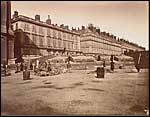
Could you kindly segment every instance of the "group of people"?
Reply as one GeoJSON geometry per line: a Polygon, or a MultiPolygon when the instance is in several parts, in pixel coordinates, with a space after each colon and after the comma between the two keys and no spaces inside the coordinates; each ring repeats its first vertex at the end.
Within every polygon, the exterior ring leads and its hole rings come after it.
{"type": "MultiPolygon", "coordinates": [[[[115,56],[111,55],[110,60],[110,68],[113,72],[114,70],[114,64],[115,56]]],[[[101,61],[101,59],[100,54],[97,59],[97,61],[101,61]]],[[[105,60],[103,60],[103,67],[107,66],[106,65],[105,60]]]]}
{"type": "MultiPolygon", "coordinates": [[[[41,65],[39,61],[38,60],[35,62],[31,62],[29,66],[25,63],[21,62],[22,63],[16,63],[16,73],[17,73],[24,70],[29,70],[27,69],[31,70],[35,71],[34,72],[39,69],[40,69],[41,65]]],[[[47,70],[47,71],[51,71],[51,66],[50,62],[44,62],[44,68],[48,69],[47,70]]]]}
{"type": "Polygon", "coordinates": [[[14,73],[22,72],[20,71],[27,70],[27,64],[26,64],[22,62],[20,63],[16,63],[16,72],[14,73]]]}
{"type": "MultiPolygon", "coordinates": [[[[47,73],[48,72],[52,71],[52,67],[50,62],[47,61],[41,64],[37,59],[35,62],[31,62],[29,66],[30,67],[28,67],[26,63],[20,62],[22,63],[17,63],[16,66],[16,73],[21,71],[26,70],[29,68],[31,70],[33,70],[35,72],[41,68],[41,65],[45,70],[46,68],[47,73]]],[[[70,56],[68,56],[67,60],[66,58],[67,68],[70,73],[71,69],[71,61],[73,61],[73,58],[70,56]]],[[[114,57],[115,56],[111,55],[110,60],[111,61],[110,64],[110,68],[113,72],[114,70],[114,63],[113,59],[114,61],[114,57]]],[[[105,59],[103,62],[103,67],[107,66],[105,64],[105,59]]],[[[99,58],[100,60],[100,57],[99,58]]]]}
{"type": "MultiPolygon", "coordinates": [[[[47,71],[48,72],[52,71],[52,66],[50,62],[50,61],[41,62],[41,64],[39,60],[34,61],[36,62],[30,62],[30,64],[26,65],[28,64],[23,62],[19,63],[16,63],[16,72],[14,73],[22,72],[20,71],[29,70],[27,69],[32,70],[35,72],[40,71],[38,70],[43,69],[47,71]]],[[[71,61],[73,61],[73,58],[70,56],[69,55],[66,61],[67,65],[66,63],[68,71],[70,72],[71,70],[71,61]]]]}
{"type": "Polygon", "coordinates": [[[34,63],[30,63],[30,70],[34,70],[32,71],[37,72],[39,70],[43,70],[43,69],[47,71],[48,72],[52,71],[52,66],[50,62],[49,60],[49,62],[47,61],[40,63],[42,62],[36,61],[36,63],[32,64],[34,63]]]}

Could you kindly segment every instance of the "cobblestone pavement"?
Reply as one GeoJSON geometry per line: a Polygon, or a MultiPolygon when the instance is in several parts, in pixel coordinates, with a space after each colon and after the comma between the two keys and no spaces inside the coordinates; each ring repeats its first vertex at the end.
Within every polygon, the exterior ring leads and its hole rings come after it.
{"type": "Polygon", "coordinates": [[[110,114],[114,114],[118,115],[123,114],[139,114],[141,115],[146,114],[144,110],[148,110],[149,96],[148,92],[149,88],[149,83],[148,72],[144,70],[139,73],[133,72],[125,72],[121,70],[118,72],[110,73],[106,73],[104,79],[99,79],[95,77],[95,73],[90,73],[90,71],[86,71],[82,70],[78,71],[77,70],[70,73],[59,74],[59,75],[42,77],[36,76],[31,72],[31,80],[22,80],[22,72],[16,74],[12,73],[13,75],[1,78],[1,114],[44,114],[71,114],[69,115],[76,114],[103,114],[101,115],[110,114]]]}

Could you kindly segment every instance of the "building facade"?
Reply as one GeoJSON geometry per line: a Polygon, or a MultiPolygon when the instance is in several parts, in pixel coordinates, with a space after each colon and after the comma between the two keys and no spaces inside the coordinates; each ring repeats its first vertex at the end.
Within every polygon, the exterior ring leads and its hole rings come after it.
{"type": "Polygon", "coordinates": [[[140,51],[145,51],[145,48],[138,45],[134,43],[127,41],[123,39],[119,39],[118,41],[119,41],[121,45],[122,51],[123,54],[127,52],[131,52],[140,51]]]}
{"type": "Polygon", "coordinates": [[[35,16],[35,19],[30,18],[25,16],[19,15],[18,16],[18,12],[15,11],[15,12],[12,19],[13,30],[15,31],[15,57],[17,57],[21,55],[40,55],[44,56],[49,55],[57,55],[66,54],[64,55],[71,54],[79,54],[81,53],[80,48],[80,34],[76,32],[78,31],[69,30],[69,28],[68,26],[64,26],[63,24],[59,26],[56,24],[51,24],[51,20],[49,16],[48,15],[48,19],[44,22],[40,21],[40,16],[38,15],[35,16]]]}
{"type": "Polygon", "coordinates": [[[56,24],[52,24],[49,15],[46,21],[47,22],[40,21],[40,16],[38,15],[35,16],[35,19],[30,18],[25,16],[20,15],[19,16],[17,11],[15,11],[12,20],[13,29],[15,33],[15,41],[14,45],[15,49],[14,50],[15,58],[19,57],[21,55],[43,55],[41,56],[51,55],[74,54],[74,55],[78,54],[93,55],[104,55],[108,56],[113,55],[121,55],[129,51],[143,51],[146,49],[135,44],[127,41],[123,39],[115,38],[117,37],[113,35],[105,32],[102,32],[91,24],[90,23],[87,27],[83,26],[81,27],[83,28],[77,30],[72,28],[72,30],[70,30],[68,26],[64,26],[64,24],[63,24],[59,26],[56,24]]]}
{"type": "Polygon", "coordinates": [[[129,42],[123,39],[116,38],[116,36],[110,34],[105,32],[100,32],[100,29],[98,29],[91,24],[89,24],[88,27],[82,26],[81,30],[79,30],[81,36],[80,43],[81,47],[81,51],[85,54],[100,55],[104,55],[108,56],[113,55],[121,55],[125,53],[125,52],[134,51],[145,51],[145,48],[141,47],[136,44],[129,42]]]}
{"type": "Polygon", "coordinates": [[[80,31],[81,35],[81,51],[83,51],[83,53],[87,54],[104,55],[121,55],[122,53],[121,44],[117,41],[115,36],[107,34],[104,32],[100,32],[100,29],[97,29],[91,25],[91,26],[89,25],[86,29],[83,25],[82,28],[80,31]]]}
{"type": "Polygon", "coordinates": [[[9,64],[10,60],[14,58],[14,34],[11,28],[11,2],[9,1],[1,1],[1,64],[6,63],[4,64],[9,64]]]}

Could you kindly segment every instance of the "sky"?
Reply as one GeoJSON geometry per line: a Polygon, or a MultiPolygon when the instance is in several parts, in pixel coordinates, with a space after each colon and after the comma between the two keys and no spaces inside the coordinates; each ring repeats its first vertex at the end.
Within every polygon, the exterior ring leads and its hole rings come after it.
{"type": "Polygon", "coordinates": [[[13,16],[14,11],[18,11],[20,15],[24,15],[29,17],[34,18],[36,14],[39,14],[40,16],[41,21],[46,21],[49,14],[51,19],[52,23],[60,25],[61,24],[68,25],[71,30],[72,27],[81,28],[82,24],[83,26],[87,26],[90,22],[91,23],[95,26],[100,28],[101,31],[105,31],[116,36],[137,44],[146,48],[146,50],[149,50],[149,18],[149,6],[148,1],[11,1],[11,12],[13,16]]]}

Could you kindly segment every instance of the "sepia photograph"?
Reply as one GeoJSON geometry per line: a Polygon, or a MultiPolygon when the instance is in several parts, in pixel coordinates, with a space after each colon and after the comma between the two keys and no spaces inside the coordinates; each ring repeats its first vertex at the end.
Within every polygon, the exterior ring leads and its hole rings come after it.
{"type": "Polygon", "coordinates": [[[149,116],[149,1],[1,1],[1,116],[22,115],[67,115],[74,116],[83,115],[87,116],[91,115],[108,116],[116,115],[119,116],[123,115],[140,116],[140,115],[149,116]]]}

